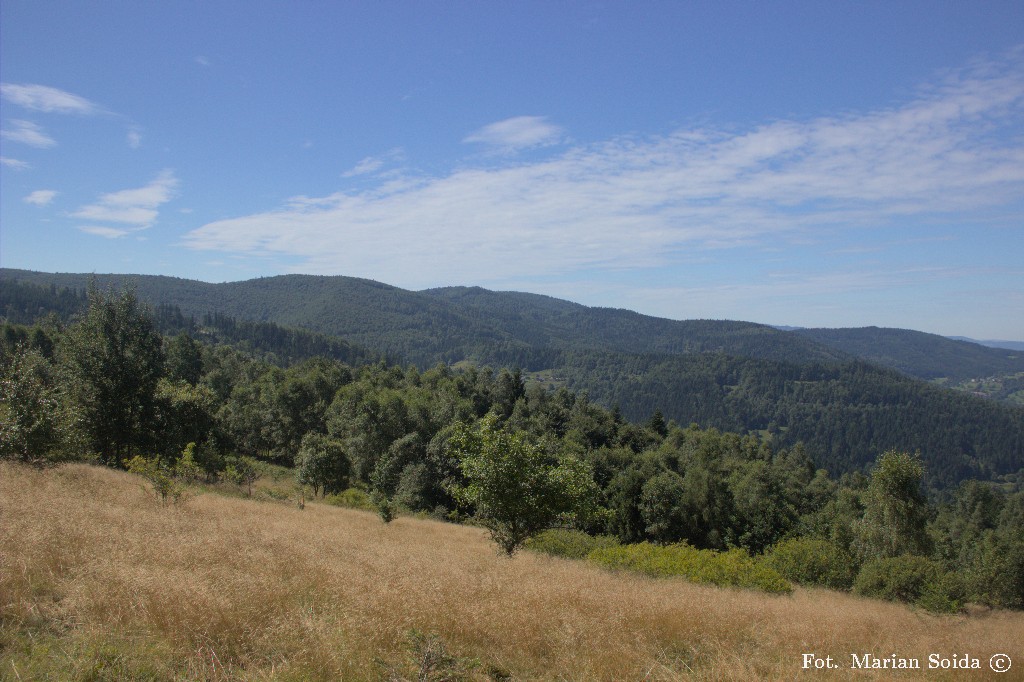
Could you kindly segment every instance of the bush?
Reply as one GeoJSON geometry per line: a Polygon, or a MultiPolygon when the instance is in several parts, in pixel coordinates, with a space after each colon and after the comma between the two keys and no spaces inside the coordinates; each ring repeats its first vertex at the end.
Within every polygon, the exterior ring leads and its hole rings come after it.
{"type": "Polygon", "coordinates": [[[527,539],[568,520],[586,518],[593,509],[598,492],[590,464],[567,456],[553,463],[542,445],[529,439],[525,433],[507,431],[498,427],[496,416],[492,413],[479,422],[478,428],[457,424],[449,441],[449,450],[457,460],[465,482],[451,486],[450,492],[461,505],[473,509],[478,522],[490,531],[491,538],[508,556],[512,556],[527,539]]]}
{"type": "Polygon", "coordinates": [[[396,517],[396,508],[392,500],[383,492],[379,490],[373,490],[370,495],[371,506],[376,510],[382,521],[386,524],[390,523],[396,517]]]}
{"type": "Polygon", "coordinates": [[[169,500],[177,503],[181,498],[184,492],[184,488],[176,479],[173,471],[162,463],[157,457],[147,458],[137,455],[126,463],[126,467],[129,472],[143,477],[150,482],[156,495],[160,498],[162,504],[166,505],[169,500]]]}
{"type": "Polygon", "coordinates": [[[588,559],[608,568],[633,570],[650,575],[667,577],[674,576],[683,577],[693,582],[722,586],[758,589],[771,593],[791,593],[792,588],[788,581],[763,561],[757,561],[743,549],[734,549],[723,552],[698,549],[684,543],[661,546],[645,543],[596,549],[589,554],[588,559]]]}
{"type": "Polygon", "coordinates": [[[871,560],[864,564],[854,583],[853,590],[857,594],[893,601],[912,603],[929,610],[943,612],[954,612],[959,610],[962,597],[962,586],[955,574],[947,574],[939,563],[924,557],[906,554],[901,556],[871,560]]]}
{"type": "Polygon", "coordinates": [[[185,484],[194,484],[205,477],[205,471],[196,463],[194,454],[197,446],[194,442],[189,442],[174,467],[174,477],[185,484]]]}
{"type": "Polygon", "coordinates": [[[239,486],[245,486],[247,489],[247,496],[252,497],[252,485],[260,478],[260,463],[251,457],[245,456],[227,459],[224,471],[224,478],[228,481],[239,486]]]}
{"type": "Polygon", "coordinates": [[[350,508],[367,511],[377,511],[373,503],[370,496],[363,490],[356,488],[349,488],[341,492],[325,496],[324,502],[331,505],[350,508]]]}
{"type": "Polygon", "coordinates": [[[840,547],[830,541],[816,538],[799,537],[784,540],[776,544],[765,558],[766,563],[788,580],[804,585],[811,585],[827,587],[834,589],[848,589],[852,586],[856,572],[852,557],[840,547]]]}
{"type": "Polygon", "coordinates": [[[957,573],[949,572],[944,572],[935,580],[926,582],[919,597],[915,602],[918,607],[937,613],[956,613],[961,611],[965,595],[964,582],[957,573]]]}
{"type": "Polygon", "coordinates": [[[620,546],[618,539],[612,536],[592,536],[581,531],[566,529],[550,529],[528,540],[524,545],[526,549],[550,555],[572,559],[584,559],[593,551],[597,549],[620,546]]]}

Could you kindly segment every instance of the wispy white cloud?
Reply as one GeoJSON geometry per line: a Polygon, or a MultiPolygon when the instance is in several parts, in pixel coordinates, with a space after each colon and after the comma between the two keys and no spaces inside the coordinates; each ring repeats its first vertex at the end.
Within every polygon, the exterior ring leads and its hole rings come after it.
{"type": "Polygon", "coordinates": [[[130,148],[137,149],[141,147],[142,141],[142,131],[137,127],[131,127],[126,134],[126,140],[130,148]]]}
{"type": "Polygon", "coordinates": [[[0,130],[0,137],[9,141],[20,143],[39,148],[50,148],[56,146],[57,141],[45,133],[41,126],[31,121],[17,119],[10,121],[12,128],[0,130]]]}
{"type": "Polygon", "coordinates": [[[39,206],[45,206],[52,202],[58,193],[54,190],[37,190],[32,192],[23,199],[24,202],[39,206]]]}
{"type": "Polygon", "coordinates": [[[31,165],[24,161],[8,157],[0,157],[0,165],[16,170],[27,170],[31,165]]]}
{"type": "Polygon", "coordinates": [[[465,137],[463,142],[482,144],[499,151],[506,152],[554,144],[562,140],[563,132],[561,128],[548,122],[545,116],[519,116],[496,122],[485,126],[465,137]]]}
{"type": "Polygon", "coordinates": [[[351,169],[343,173],[343,177],[352,177],[370,174],[380,169],[384,166],[384,161],[378,157],[366,157],[359,162],[351,169]]]}
{"type": "Polygon", "coordinates": [[[342,177],[346,178],[376,174],[389,165],[402,162],[405,157],[405,153],[402,148],[396,147],[381,155],[375,156],[368,156],[359,161],[354,167],[342,173],[342,177]]]}
{"type": "MultiPolygon", "coordinates": [[[[438,177],[393,177],[366,191],[344,191],[322,198],[299,197],[279,210],[209,223],[189,233],[184,242],[189,248],[259,256],[286,256],[296,271],[366,276],[413,288],[460,281],[486,284],[510,280],[527,271],[537,277],[555,277],[589,269],[616,270],[669,265],[695,250],[744,245],[774,246],[854,230],[901,227],[909,221],[942,223],[977,210],[1014,206],[1024,195],[1024,142],[1018,133],[1024,123],[1024,55],[1015,54],[1002,62],[975,65],[921,91],[902,106],[802,121],[777,121],[739,132],[713,128],[690,128],[655,137],[622,137],[587,146],[576,145],[540,161],[468,166],[438,177]]],[[[558,139],[562,133],[539,117],[521,117],[479,130],[465,141],[520,148],[558,139]]]]}
{"type": "Polygon", "coordinates": [[[80,96],[52,87],[36,84],[18,84],[2,83],[0,87],[0,94],[5,100],[30,110],[48,113],[79,114],[87,115],[99,113],[101,109],[94,103],[80,96]]]}
{"type": "Polygon", "coordinates": [[[172,199],[178,182],[172,171],[164,170],[151,182],[143,187],[110,193],[101,196],[96,203],[83,206],[70,215],[75,218],[100,222],[113,222],[132,226],[131,229],[102,227],[79,228],[86,232],[108,237],[123,236],[114,232],[125,232],[146,229],[154,223],[158,216],[158,207],[172,199]]]}
{"type": "Polygon", "coordinates": [[[110,239],[114,239],[123,237],[133,233],[136,230],[130,229],[116,228],[100,226],[79,226],[78,229],[85,233],[110,239]]]}

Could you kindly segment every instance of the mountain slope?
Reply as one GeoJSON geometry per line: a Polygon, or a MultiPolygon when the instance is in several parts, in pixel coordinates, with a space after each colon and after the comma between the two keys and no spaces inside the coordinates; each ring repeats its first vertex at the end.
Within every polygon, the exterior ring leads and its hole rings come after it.
{"type": "Polygon", "coordinates": [[[911,330],[871,327],[846,329],[800,329],[792,333],[821,343],[846,353],[893,368],[910,375],[927,380],[944,378],[953,381],[996,375],[1005,375],[1024,372],[1024,352],[983,346],[979,344],[911,330]]]}
{"type": "Polygon", "coordinates": [[[545,296],[516,292],[494,292],[479,288],[450,287],[421,292],[453,303],[463,312],[473,311],[482,319],[491,319],[519,340],[541,346],[549,346],[561,349],[676,354],[721,352],[739,356],[798,362],[836,361],[850,359],[846,353],[833,350],[820,343],[794,343],[786,334],[768,326],[748,322],[717,320],[694,320],[678,321],[648,316],[628,310],[588,307],[545,296]]]}
{"type": "Polygon", "coordinates": [[[723,352],[734,355],[797,362],[839,361],[849,356],[809,339],[800,339],[761,324],[730,321],[675,321],[647,316],[627,310],[588,307],[544,296],[514,292],[492,292],[477,288],[449,288],[414,292],[360,278],[291,275],[215,284],[159,276],[55,274],[3,269],[0,278],[58,287],[85,288],[93,278],[100,288],[134,285],[139,298],[152,304],[174,303],[186,314],[199,315],[215,311],[242,319],[273,322],[338,336],[421,365],[465,360],[492,362],[511,356],[520,358],[525,369],[547,368],[548,350],[591,350],[645,353],[723,352]]]}

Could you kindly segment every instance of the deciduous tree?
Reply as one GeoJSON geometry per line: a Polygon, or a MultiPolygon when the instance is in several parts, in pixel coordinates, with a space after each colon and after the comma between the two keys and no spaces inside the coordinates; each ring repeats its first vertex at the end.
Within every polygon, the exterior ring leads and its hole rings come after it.
{"type": "Polygon", "coordinates": [[[162,341],[151,320],[131,289],[124,290],[119,295],[102,293],[92,285],[89,291],[89,309],[83,320],[69,328],[61,355],[67,386],[82,417],[82,424],[90,447],[106,464],[117,464],[152,444],[155,436],[155,390],[163,369],[162,341]]]}
{"type": "Polygon", "coordinates": [[[560,519],[567,519],[586,512],[595,499],[597,489],[587,464],[571,457],[553,461],[538,443],[531,442],[522,434],[499,429],[493,414],[480,421],[476,428],[461,424],[449,440],[449,447],[458,459],[465,483],[452,490],[459,502],[473,507],[477,518],[490,532],[492,538],[507,555],[511,556],[528,538],[552,526],[560,519]]]}
{"type": "Polygon", "coordinates": [[[862,499],[864,506],[864,514],[856,529],[855,547],[862,560],[895,557],[905,554],[927,555],[929,548],[927,532],[927,502],[921,489],[924,472],[919,456],[893,450],[884,453],[878,460],[862,499]]]}

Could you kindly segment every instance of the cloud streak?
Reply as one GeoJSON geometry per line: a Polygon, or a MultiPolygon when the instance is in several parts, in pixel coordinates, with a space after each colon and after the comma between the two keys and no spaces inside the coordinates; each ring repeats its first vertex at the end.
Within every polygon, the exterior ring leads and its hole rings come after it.
{"type": "Polygon", "coordinates": [[[31,165],[24,161],[8,157],[0,157],[0,165],[19,171],[29,169],[31,165]]]}
{"type": "Polygon", "coordinates": [[[157,209],[172,198],[178,182],[172,171],[164,170],[152,181],[143,187],[118,191],[102,195],[95,203],[83,206],[70,215],[81,220],[121,224],[125,227],[113,228],[106,226],[84,226],[78,228],[87,233],[107,237],[117,237],[148,228],[156,221],[159,213],[157,209]]]}
{"type": "Polygon", "coordinates": [[[47,113],[55,113],[89,115],[99,113],[100,109],[96,104],[84,98],[56,88],[35,84],[16,84],[2,83],[0,87],[0,95],[4,99],[29,110],[47,113]]]}
{"type": "Polygon", "coordinates": [[[546,117],[534,116],[520,116],[507,119],[487,125],[464,138],[463,142],[481,144],[501,152],[512,152],[524,149],[555,144],[562,138],[563,132],[561,128],[547,122],[546,117]]]}
{"type": "Polygon", "coordinates": [[[54,190],[37,190],[32,192],[23,199],[24,202],[38,206],[45,206],[52,202],[58,193],[54,190]]]}
{"type": "Polygon", "coordinates": [[[0,131],[0,137],[6,140],[42,149],[53,147],[57,145],[57,141],[45,133],[41,126],[31,121],[17,119],[11,121],[12,127],[0,131]]]}
{"type": "MultiPolygon", "coordinates": [[[[743,131],[691,127],[658,137],[621,137],[588,146],[577,145],[535,162],[467,166],[438,177],[406,177],[384,181],[371,190],[295,200],[279,210],[209,223],[187,234],[183,244],[193,249],[263,257],[287,257],[296,271],[366,276],[413,288],[460,281],[484,284],[509,280],[528,272],[537,277],[558,277],[585,270],[624,270],[668,265],[694,250],[746,245],[770,245],[854,230],[895,228],[914,220],[922,224],[1015,204],[1024,194],[1024,141],[1015,132],[1024,121],[1024,55],[1018,53],[999,63],[978,64],[921,90],[903,106],[805,121],[776,121],[743,131]]],[[[520,117],[482,128],[463,140],[498,148],[519,149],[559,140],[562,132],[539,117],[520,117]]]]}

